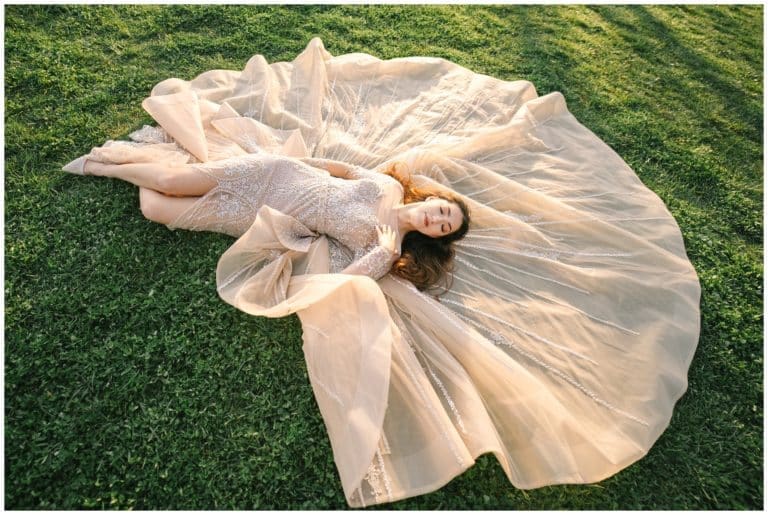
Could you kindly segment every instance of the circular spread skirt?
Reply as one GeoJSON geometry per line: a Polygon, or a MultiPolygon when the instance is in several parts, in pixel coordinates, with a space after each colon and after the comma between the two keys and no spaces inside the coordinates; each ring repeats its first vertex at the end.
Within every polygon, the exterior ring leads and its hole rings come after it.
{"type": "Polygon", "coordinates": [[[699,336],[699,282],[686,254],[679,228],[661,200],[645,186],[619,156],[570,114],[559,92],[538,97],[532,84],[522,81],[507,82],[478,74],[443,59],[420,57],[381,60],[366,54],[330,55],[316,37],[294,61],[269,64],[261,55],[254,56],[241,71],[210,70],[191,81],[170,79],[158,84],[143,105],[159,124],[133,133],[134,143],[113,142],[92,152],[110,161],[211,162],[254,153],[335,159],[378,171],[393,161],[406,161],[419,185],[456,192],[469,202],[473,218],[468,236],[458,243],[451,290],[436,298],[389,274],[380,280],[328,274],[328,243],[287,214],[264,207],[218,264],[219,293],[225,300],[254,315],[280,316],[297,311],[304,327],[304,348],[310,380],[325,422],[348,503],[360,507],[433,491],[467,469],[481,453],[493,452],[513,485],[528,489],[554,484],[595,482],[612,475],[645,455],[670,421],[674,404],[687,388],[686,374],[699,336]]]}

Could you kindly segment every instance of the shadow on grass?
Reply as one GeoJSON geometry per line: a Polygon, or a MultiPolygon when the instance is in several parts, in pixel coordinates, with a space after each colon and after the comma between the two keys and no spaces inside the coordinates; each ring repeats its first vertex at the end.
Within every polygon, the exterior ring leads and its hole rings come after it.
{"type": "Polygon", "coordinates": [[[663,86],[675,93],[665,95],[663,105],[645,107],[653,117],[686,116],[694,130],[687,134],[665,134],[662,120],[652,130],[656,135],[647,150],[652,159],[653,155],[665,156],[655,165],[671,171],[676,182],[683,186],[676,194],[700,206],[723,207],[734,215],[729,222],[733,229],[752,243],[762,240],[761,205],[758,191],[744,189],[744,180],[751,183],[759,171],[754,168],[741,169],[740,164],[752,162],[755,147],[762,138],[762,106],[760,100],[750,97],[749,92],[742,87],[729,71],[688,46],[662,21],[647,8],[642,6],[625,7],[590,7],[591,10],[612,26],[627,45],[641,58],[659,71],[670,70],[661,79],[663,86]],[[712,157],[698,153],[696,147],[702,144],[710,145],[717,153],[718,147],[724,149],[712,157]],[[691,87],[690,80],[695,81],[697,86],[691,87]],[[668,56],[672,56],[675,62],[670,62],[668,56]]]}
{"type": "MultiPolygon", "coordinates": [[[[733,117],[739,120],[748,120],[753,133],[745,136],[753,139],[762,137],[762,107],[759,102],[752,100],[736,80],[726,80],[731,74],[721,66],[688,47],[660,20],[645,6],[634,6],[621,9],[634,15],[631,23],[617,9],[592,7],[593,11],[615,27],[620,29],[619,34],[639,55],[652,64],[666,67],[671,64],[663,58],[669,55],[677,57],[679,61],[687,70],[686,75],[696,79],[714,95],[718,97],[720,102],[727,107],[729,112],[736,113],[733,117]],[[664,52],[647,51],[658,46],[664,47],[664,52]],[[649,40],[654,44],[648,45],[649,40]]],[[[699,119],[708,121],[716,126],[722,124],[710,116],[710,112],[703,110],[696,97],[682,93],[691,88],[677,78],[667,75],[663,80],[681,94],[676,95],[690,111],[696,114],[699,119]]],[[[728,130],[727,126],[720,129],[728,130]]]]}
{"type": "Polygon", "coordinates": [[[545,18],[543,7],[520,6],[516,7],[490,7],[489,11],[510,29],[514,29],[515,41],[519,49],[519,54],[522,59],[521,78],[533,82],[540,96],[555,91],[562,92],[567,99],[569,91],[572,87],[569,78],[576,63],[569,54],[561,49],[558,45],[542,44],[543,39],[549,39],[551,35],[562,29],[550,23],[542,23],[540,19],[545,18]]]}

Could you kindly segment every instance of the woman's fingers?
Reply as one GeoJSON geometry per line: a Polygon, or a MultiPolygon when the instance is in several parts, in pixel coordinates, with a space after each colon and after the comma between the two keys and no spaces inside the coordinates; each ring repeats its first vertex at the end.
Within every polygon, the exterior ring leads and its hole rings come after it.
{"type": "Polygon", "coordinates": [[[379,237],[379,242],[381,246],[386,248],[395,254],[399,253],[395,247],[396,237],[394,232],[390,225],[383,224],[376,227],[379,237]]]}

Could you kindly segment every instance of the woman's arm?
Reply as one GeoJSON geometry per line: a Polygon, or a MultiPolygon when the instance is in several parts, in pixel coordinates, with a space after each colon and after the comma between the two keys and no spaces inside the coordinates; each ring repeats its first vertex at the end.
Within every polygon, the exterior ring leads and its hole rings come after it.
{"type": "Polygon", "coordinates": [[[327,170],[332,176],[340,178],[349,178],[350,171],[354,168],[353,166],[340,161],[338,161],[320,158],[300,158],[301,161],[311,166],[322,169],[327,170]]]}
{"type": "Polygon", "coordinates": [[[361,258],[348,266],[340,273],[359,275],[366,275],[376,280],[386,275],[399,255],[399,250],[395,248],[396,242],[395,232],[388,225],[383,225],[376,228],[379,236],[379,244],[361,258]]]}

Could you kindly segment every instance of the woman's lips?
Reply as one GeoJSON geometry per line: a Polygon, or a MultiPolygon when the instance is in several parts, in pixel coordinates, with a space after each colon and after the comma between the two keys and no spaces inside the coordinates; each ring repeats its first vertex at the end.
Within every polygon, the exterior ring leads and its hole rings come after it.
{"type": "Polygon", "coordinates": [[[424,224],[426,228],[427,226],[428,228],[429,224],[428,218],[426,212],[424,215],[424,224]]]}

